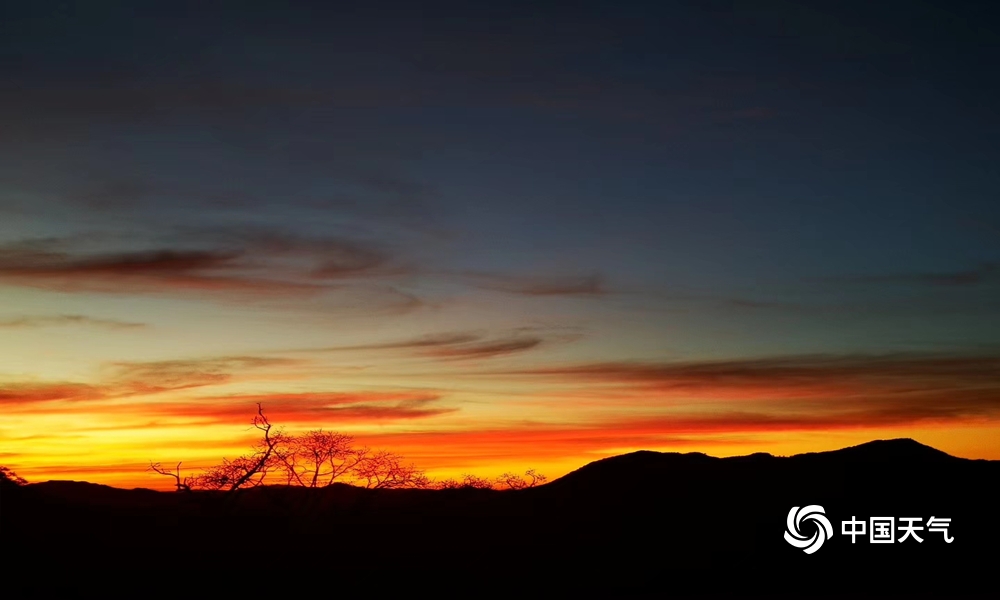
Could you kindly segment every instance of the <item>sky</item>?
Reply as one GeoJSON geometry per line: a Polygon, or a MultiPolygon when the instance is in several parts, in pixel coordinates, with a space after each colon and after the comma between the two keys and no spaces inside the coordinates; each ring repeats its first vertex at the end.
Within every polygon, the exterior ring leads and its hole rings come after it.
{"type": "Polygon", "coordinates": [[[553,479],[598,458],[642,449],[722,456],[831,450],[875,439],[910,437],[960,457],[1000,459],[1000,97],[996,10],[988,3],[920,2],[773,2],[415,4],[46,2],[7,3],[0,23],[0,461],[30,481],[73,479],[126,487],[169,488],[171,481],[144,470],[154,460],[192,472],[244,452],[256,437],[250,423],[259,402],[273,423],[291,432],[322,428],[353,435],[358,443],[399,453],[435,478],[536,469],[553,479]]]}

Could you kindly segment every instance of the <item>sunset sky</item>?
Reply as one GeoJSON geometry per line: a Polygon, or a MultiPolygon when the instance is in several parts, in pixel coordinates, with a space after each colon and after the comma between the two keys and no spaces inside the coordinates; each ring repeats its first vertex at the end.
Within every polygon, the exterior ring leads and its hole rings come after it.
{"type": "Polygon", "coordinates": [[[74,479],[127,487],[170,488],[170,480],[144,471],[151,461],[183,465],[190,473],[248,450],[258,401],[274,424],[292,432],[320,428],[351,434],[362,444],[398,452],[436,478],[534,468],[553,478],[602,457],[640,449],[731,455],[830,450],[878,438],[909,437],[962,457],[1000,459],[1000,84],[1000,34],[987,26],[985,9],[956,2],[842,2],[820,10],[776,2],[582,3],[572,9],[506,1],[488,9],[363,3],[337,13],[340,3],[240,3],[8,2],[0,16],[0,462],[30,481],[74,479]]]}

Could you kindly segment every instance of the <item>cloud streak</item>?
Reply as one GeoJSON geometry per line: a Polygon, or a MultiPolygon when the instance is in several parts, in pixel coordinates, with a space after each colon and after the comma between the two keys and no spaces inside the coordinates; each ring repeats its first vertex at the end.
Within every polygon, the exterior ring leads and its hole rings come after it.
{"type": "Polygon", "coordinates": [[[566,385],[568,403],[580,395],[579,387],[584,384],[587,396],[604,407],[643,411],[658,420],[666,410],[674,427],[689,427],[695,430],[732,427],[744,431],[800,428],[804,429],[900,425],[929,420],[957,421],[968,418],[1000,418],[1000,358],[994,356],[900,355],[881,356],[808,356],[749,360],[682,363],[598,363],[545,367],[505,372],[509,377],[550,380],[566,385]],[[699,415],[678,412],[696,405],[699,415]]]}
{"type": "Polygon", "coordinates": [[[463,360],[486,359],[525,352],[539,347],[543,342],[542,338],[534,337],[515,338],[474,343],[468,343],[442,346],[427,350],[426,355],[447,360],[463,360]]]}
{"type": "Polygon", "coordinates": [[[7,409],[31,412],[38,409],[41,404],[55,403],[57,411],[67,403],[121,399],[187,390],[224,384],[252,371],[295,364],[299,363],[295,359],[245,356],[206,359],[146,362],[123,362],[106,365],[104,376],[100,382],[94,385],[64,382],[30,383],[19,382],[0,384],[0,405],[7,409]]]}
{"type": "MultiPolygon", "coordinates": [[[[13,386],[0,392],[0,405],[19,405],[37,413],[52,411],[61,414],[97,414],[105,416],[125,417],[143,422],[113,427],[120,430],[160,429],[177,426],[243,423],[256,412],[256,404],[261,403],[272,422],[293,427],[327,427],[351,424],[369,424],[392,421],[423,419],[458,412],[458,408],[439,405],[444,397],[439,392],[415,391],[384,392],[380,391],[240,394],[191,398],[180,401],[141,401],[127,404],[101,402],[117,397],[105,388],[64,384],[44,386],[13,386]],[[52,406],[46,405],[54,400],[73,401],[73,406],[62,403],[52,406]]],[[[185,390],[212,384],[210,380],[200,382],[196,381],[175,385],[171,390],[185,390]]]]}
{"type": "Polygon", "coordinates": [[[384,350],[406,350],[421,349],[470,343],[482,339],[479,335],[468,333],[449,333],[423,336],[407,340],[392,342],[346,346],[339,346],[306,350],[308,352],[328,352],[351,351],[384,350]]]}
{"type": "Polygon", "coordinates": [[[604,277],[597,273],[580,276],[525,276],[470,272],[466,272],[457,276],[478,288],[512,294],[530,296],[603,296],[610,293],[604,277]]]}
{"type": "Polygon", "coordinates": [[[109,390],[102,386],[92,386],[83,384],[63,383],[7,383],[0,386],[0,405],[9,408],[34,405],[56,401],[63,401],[74,402],[105,399],[109,397],[109,390]]]}
{"type": "Polygon", "coordinates": [[[0,250],[0,281],[8,284],[68,292],[141,293],[202,291],[207,292],[250,292],[256,294],[288,293],[301,294],[322,291],[323,286],[239,275],[241,252],[174,250],[167,250],[113,253],[85,256],[51,252],[29,254],[0,250]]]}
{"type": "Polygon", "coordinates": [[[205,242],[191,247],[86,252],[70,239],[28,240],[0,247],[0,283],[11,285],[71,292],[154,294],[200,293],[220,294],[252,300],[257,297],[310,297],[337,289],[345,282],[407,273],[407,267],[392,264],[392,258],[385,250],[366,243],[344,239],[314,239],[269,232],[254,231],[237,233],[217,232],[207,249],[205,242]]]}
{"type": "Polygon", "coordinates": [[[53,326],[84,325],[112,329],[134,329],[147,327],[144,323],[131,322],[112,319],[96,318],[83,315],[32,315],[0,320],[0,328],[33,328],[53,326]]]}
{"type": "Polygon", "coordinates": [[[403,340],[371,344],[352,345],[307,349],[295,351],[309,353],[383,351],[404,351],[414,356],[448,360],[464,360],[487,359],[530,351],[556,339],[521,333],[505,337],[493,338],[483,334],[470,332],[453,332],[455,333],[434,334],[403,340]]]}
{"type": "Polygon", "coordinates": [[[1000,280],[1000,263],[987,262],[970,269],[944,272],[902,273],[879,275],[869,275],[829,279],[828,281],[842,283],[875,284],[922,285],[948,287],[958,287],[973,286],[1000,280]]]}
{"type": "Polygon", "coordinates": [[[665,390],[670,389],[687,392],[725,388],[750,392],[759,389],[809,390],[820,384],[833,386],[838,389],[886,386],[921,387],[929,384],[942,385],[1000,384],[1000,358],[992,356],[968,356],[911,354],[889,355],[817,355],[707,362],[643,363],[639,362],[589,363],[546,367],[502,372],[510,375],[542,377],[599,384],[618,384],[665,390]]]}
{"type": "MultiPolygon", "coordinates": [[[[437,270],[420,260],[412,259],[393,244],[343,236],[317,237],[261,227],[212,227],[172,230],[171,235],[153,235],[146,238],[109,239],[94,235],[71,238],[29,239],[0,245],[0,284],[70,293],[130,294],[211,299],[216,301],[259,304],[271,301],[313,303],[318,297],[332,306],[346,305],[374,313],[384,308],[393,312],[408,312],[428,306],[427,302],[399,286],[416,276],[527,297],[602,297],[610,294],[603,277],[597,274],[582,276],[541,276],[462,273],[437,270]]],[[[428,353],[439,358],[482,357],[526,350],[540,344],[543,340],[508,340],[483,346],[428,353]]]]}

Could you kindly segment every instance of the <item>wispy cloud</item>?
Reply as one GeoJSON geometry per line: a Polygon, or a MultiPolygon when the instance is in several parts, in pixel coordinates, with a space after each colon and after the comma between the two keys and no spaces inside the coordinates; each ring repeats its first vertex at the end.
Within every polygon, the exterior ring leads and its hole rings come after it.
{"type": "Polygon", "coordinates": [[[329,352],[375,350],[401,350],[422,349],[471,343],[480,340],[482,336],[472,333],[448,333],[430,335],[399,341],[381,343],[320,348],[304,350],[308,352],[329,352]]]}
{"type": "MultiPolygon", "coordinates": [[[[796,429],[892,426],[928,421],[958,421],[977,418],[1000,418],[1000,360],[997,356],[901,354],[877,356],[809,356],[712,362],[667,363],[595,363],[536,368],[504,372],[517,378],[542,378],[565,385],[570,392],[565,402],[573,403],[581,384],[587,385],[588,407],[646,412],[653,421],[669,424],[669,432],[700,431],[796,429]]],[[[558,398],[560,391],[547,392],[558,398]]]]}
{"type": "Polygon", "coordinates": [[[103,376],[97,384],[86,384],[67,382],[15,382],[0,384],[0,404],[10,409],[33,411],[42,403],[57,403],[60,407],[67,403],[120,399],[207,387],[227,383],[250,371],[300,363],[296,359],[244,356],[205,359],[145,362],[122,362],[105,365],[103,376]]]}
{"type": "Polygon", "coordinates": [[[610,293],[603,276],[596,273],[576,276],[572,275],[533,276],[473,272],[464,272],[456,276],[474,286],[484,289],[528,296],[601,296],[610,293]]]}
{"type": "Polygon", "coordinates": [[[899,273],[879,275],[863,275],[828,279],[828,281],[843,283],[870,284],[926,285],[939,286],[971,286],[994,281],[1000,281],[1000,263],[987,262],[970,269],[950,271],[934,272],[899,273]]]}
{"type": "Polygon", "coordinates": [[[251,356],[238,356],[233,357],[147,362],[131,362],[113,363],[107,367],[111,370],[110,385],[121,394],[149,394],[203,387],[221,384],[230,381],[241,374],[271,367],[283,367],[299,363],[295,359],[251,356]]]}
{"type": "Polygon", "coordinates": [[[97,318],[81,315],[35,315],[13,318],[0,321],[0,328],[29,328],[53,326],[80,325],[93,326],[112,329],[131,329],[147,327],[144,323],[131,322],[112,319],[97,318]]]}
{"type": "MultiPolygon", "coordinates": [[[[457,412],[459,408],[440,405],[444,395],[437,392],[403,390],[391,392],[378,391],[328,392],[237,394],[199,397],[176,401],[138,401],[126,404],[101,402],[116,397],[111,386],[105,388],[65,384],[45,386],[14,386],[0,393],[0,404],[41,413],[53,411],[59,414],[98,414],[104,417],[128,418],[132,423],[112,427],[116,429],[156,429],[177,426],[242,423],[257,411],[256,405],[260,402],[272,423],[293,427],[327,427],[401,420],[423,419],[457,412]],[[52,407],[44,404],[53,400],[74,401],[72,405],[61,403],[52,407]]],[[[181,390],[206,386],[216,382],[209,379],[177,382],[169,390],[181,390]]],[[[90,427],[83,427],[78,431],[95,431],[90,427]]],[[[167,391],[167,386],[161,384],[159,391],[167,391]]]]}
{"type": "Polygon", "coordinates": [[[929,386],[946,388],[971,385],[986,385],[1000,389],[1000,358],[993,356],[974,356],[896,354],[892,355],[818,355],[708,362],[649,363],[629,362],[577,364],[537,368],[505,372],[512,375],[545,377],[568,381],[583,381],[599,384],[625,385],[664,391],[672,390],[687,394],[732,395],[749,399],[759,393],[790,395],[839,392],[861,393],[878,389],[921,390],[929,386]]]}
{"type": "Polygon", "coordinates": [[[402,420],[419,419],[443,415],[457,412],[458,408],[450,408],[435,406],[440,398],[416,398],[404,400],[388,405],[361,403],[350,405],[330,407],[323,416],[334,424],[346,422],[359,422],[364,423],[391,420],[402,420]]]}
{"type": "Polygon", "coordinates": [[[313,296],[336,289],[347,281],[384,277],[407,272],[405,267],[392,264],[392,257],[383,249],[364,242],[345,239],[319,239],[253,231],[239,235],[222,232],[210,241],[193,239],[190,247],[132,250],[86,251],[79,242],[66,239],[44,240],[26,240],[0,247],[0,283],[68,292],[90,292],[147,294],[208,293],[251,300],[255,298],[313,296]]]}
{"type": "MultiPolygon", "coordinates": [[[[330,307],[342,306],[369,312],[409,312],[432,305],[404,287],[418,275],[421,281],[435,280],[529,297],[601,297],[612,293],[600,274],[550,276],[451,272],[434,268],[427,257],[411,259],[400,244],[360,237],[335,236],[321,237],[262,227],[207,227],[170,230],[169,234],[133,239],[104,239],[96,235],[78,238],[30,239],[0,245],[0,284],[65,292],[176,296],[260,305],[271,301],[313,303],[317,298],[330,307]]],[[[477,351],[471,348],[451,354],[484,355],[505,350],[498,346],[477,351]]],[[[511,349],[520,343],[527,350],[526,341],[510,341],[511,349]]]]}
{"type": "Polygon", "coordinates": [[[515,338],[488,341],[479,343],[458,344],[433,348],[427,351],[428,355],[439,358],[452,360],[475,359],[484,359],[524,352],[537,348],[543,343],[543,339],[536,337],[521,337],[515,338]]]}
{"type": "Polygon", "coordinates": [[[323,286],[253,277],[239,274],[240,268],[248,266],[237,261],[243,256],[240,252],[172,250],[113,253],[87,256],[76,256],[62,253],[18,254],[0,250],[0,281],[8,284],[70,292],[140,293],[205,291],[212,292],[251,292],[255,294],[291,293],[300,294],[322,291],[323,286]]]}
{"type": "Polygon", "coordinates": [[[469,332],[457,332],[429,335],[395,341],[377,343],[301,349],[293,351],[299,353],[350,352],[371,351],[402,351],[414,356],[446,360],[485,359],[529,351],[551,342],[578,340],[579,334],[539,335],[539,329],[526,329],[496,338],[483,333],[469,332]]]}
{"type": "Polygon", "coordinates": [[[92,386],[83,384],[65,383],[6,383],[0,386],[0,405],[10,408],[15,407],[55,401],[76,401],[99,400],[109,397],[109,390],[102,386],[92,386]]]}

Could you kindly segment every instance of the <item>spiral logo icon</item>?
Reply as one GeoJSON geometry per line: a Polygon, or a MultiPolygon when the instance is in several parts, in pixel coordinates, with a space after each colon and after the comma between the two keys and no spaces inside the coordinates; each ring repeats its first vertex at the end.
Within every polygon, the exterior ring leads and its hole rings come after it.
{"type": "Polygon", "coordinates": [[[817,551],[827,539],[833,536],[832,525],[825,515],[823,506],[810,505],[803,507],[793,507],[789,512],[787,518],[787,529],[784,535],[785,540],[794,547],[801,549],[807,554],[811,554],[817,551]],[[801,531],[801,525],[803,521],[814,521],[816,530],[812,536],[807,538],[801,531]]]}

